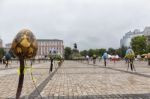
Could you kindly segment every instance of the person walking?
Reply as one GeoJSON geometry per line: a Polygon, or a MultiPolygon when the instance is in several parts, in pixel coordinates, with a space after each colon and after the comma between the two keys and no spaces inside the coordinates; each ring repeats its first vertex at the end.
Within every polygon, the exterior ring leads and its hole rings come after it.
{"type": "Polygon", "coordinates": [[[97,57],[94,53],[93,58],[93,64],[96,64],[96,59],[97,57]]]}
{"type": "Polygon", "coordinates": [[[11,56],[9,52],[6,52],[5,57],[5,68],[8,68],[9,61],[11,58],[11,56]]]}
{"type": "Polygon", "coordinates": [[[102,57],[103,57],[104,61],[104,65],[106,68],[106,63],[107,65],[106,61],[108,57],[108,56],[107,52],[105,52],[102,57]]]}
{"type": "Polygon", "coordinates": [[[86,55],[86,60],[89,65],[89,57],[90,56],[86,55]]]}

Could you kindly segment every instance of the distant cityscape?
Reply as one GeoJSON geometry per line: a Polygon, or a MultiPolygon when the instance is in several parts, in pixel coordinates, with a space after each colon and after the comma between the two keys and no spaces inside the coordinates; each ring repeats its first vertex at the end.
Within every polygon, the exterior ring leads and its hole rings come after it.
{"type": "MultiPolygon", "coordinates": [[[[63,40],[55,39],[37,39],[38,45],[38,49],[37,56],[35,57],[40,58],[44,58],[45,56],[49,54],[50,50],[56,50],[58,54],[60,54],[62,57],[64,52],[64,47],[63,40]]],[[[150,27],[145,27],[143,31],[138,30],[140,29],[135,29],[134,31],[130,31],[126,33],[125,34],[121,40],[120,41],[120,47],[124,46],[125,47],[130,47],[131,45],[130,46],[131,39],[137,36],[142,36],[142,35],[146,37],[147,39],[147,43],[150,43],[150,27]]],[[[0,39],[0,48],[4,48],[5,52],[6,50],[6,52],[10,50],[12,44],[10,43],[6,44],[5,47],[3,45],[3,41],[4,40],[0,39]]]]}
{"type": "Polygon", "coordinates": [[[150,43],[150,27],[144,27],[146,28],[142,31],[138,30],[140,29],[136,29],[132,32],[133,31],[130,31],[126,33],[125,34],[121,40],[120,41],[120,47],[124,46],[125,47],[130,47],[131,45],[130,46],[131,39],[137,36],[142,36],[142,35],[146,37],[147,39],[147,43],[150,43]]]}

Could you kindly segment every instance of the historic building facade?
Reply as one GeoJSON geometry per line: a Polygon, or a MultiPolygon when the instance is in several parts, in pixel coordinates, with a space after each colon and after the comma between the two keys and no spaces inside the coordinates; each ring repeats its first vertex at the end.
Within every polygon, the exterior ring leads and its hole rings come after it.
{"type": "Polygon", "coordinates": [[[5,44],[5,46],[4,50],[7,52],[10,50],[12,43],[7,43],[9,44],[5,44]]]}
{"type": "Polygon", "coordinates": [[[145,36],[147,40],[147,44],[150,44],[150,27],[145,27],[143,31],[141,31],[138,29],[136,29],[132,32],[130,31],[126,33],[125,34],[121,40],[120,39],[120,44],[121,48],[122,46],[127,47],[131,46],[130,43],[132,38],[137,36],[141,36],[141,35],[145,36]]]}
{"type": "Polygon", "coordinates": [[[143,31],[141,31],[138,29],[136,29],[132,32],[130,31],[126,33],[125,34],[121,40],[120,41],[120,47],[124,46],[125,47],[130,47],[131,45],[130,46],[131,40],[131,39],[137,36],[142,36],[142,35],[146,37],[147,39],[147,43],[150,44],[150,27],[145,27],[143,31]]]}
{"type": "Polygon", "coordinates": [[[147,39],[147,43],[150,44],[150,27],[145,27],[144,31],[143,32],[144,35],[147,39]]]}
{"type": "Polygon", "coordinates": [[[38,58],[42,58],[46,56],[51,52],[49,51],[54,51],[54,49],[57,53],[58,54],[62,56],[63,56],[64,50],[63,40],[53,39],[37,39],[38,45],[38,49],[37,56],[38,58]]]}
{"type": "MultiPolygon", "coordinates": [[[[53,39],[37,39],[38,46],[38,50],[37,53],[36,58],[43,58],[49,54],[49,52],[55,50],[57,53],[58,54],[62,56],[63,56],[64,50],[63,40],[53,39]]],[[[9,51],[11,47],[11,45],[13,44],[9,43],[5,45],[6,47],[5,46],[5,51],[9,51]]]]}

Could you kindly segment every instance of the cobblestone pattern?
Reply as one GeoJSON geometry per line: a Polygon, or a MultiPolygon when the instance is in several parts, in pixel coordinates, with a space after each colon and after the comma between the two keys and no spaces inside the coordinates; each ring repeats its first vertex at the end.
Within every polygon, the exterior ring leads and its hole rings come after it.
{"type": "MultiPolygon", "coordinates": [[[[7,98],[5,99],[11,98],[15,98],[18,82],[19,73],[18,75],[17,71],[18,67],[17,65],[19,64],[15,64],[14,68],[9,67],[9,69],[1,70],[0,73],[6,71],[4,72],[9,74],[2,74],[0,77],[0,97],[1,97],[0,99],[3,98],[7,98]],[[12,71],[14,72],[11,72],[12,71]]],[[[37,65],[37,63],[33,65],[32,71],[35,82],[35,85],[38,86],[49,76],[49,69],[50,63],[48,62],[46,63],[38,63],[37,65]]],[[[30,69],[27,69],[25,75],[24,84],[22,92],[21,97],[29,95],[29,94],[35,90],[35,88],[33,84],[33,82],[31,78],[30,71],[30,69]]],[[[56,69],[57,65],[54,65],[54,70],[56,69]]]]}
{"type": "MultiPolygon", "coordinates": [[[[36,86],[40,86],[42,83],[44,87],[42,88],[41,93],[43,99],[150,99],[150,76],[149,78],[150,72],[150,68],[147,64],[146,62],[135,62],[136,72],[127,71],[127,65],[126,63],[121,61],[116,63],[110,62],[107,64],[107,68],[104,68],[102,60],[101,62],[97,62],[96,65],[89,65],[85,63],[87,62],[82,63],[70,61],[66,61],[57,71],[53,76],[48,82],[44,83],[49,76],[49,63],[44,63],[35,65],[33,70],[34,76],[36,80],[36,86]]],[[[6,99],[15,97],[16,90],[18,82],[18,74],[12,72],[12,74],[4,75],[0,76],[0,97],[4,97],[6,99]]],[[[25,99],[40,99],[42,98],[37,98],[30,96],[35,90],[35,89],[32,83],[29,73],[27,73],[25,77],[25,80],[22,95],[25,99]]],[[[12,69],[10,69],[9,71],[9,69],[5,71],[8,72],[12,69]]]]}
{"type": "MultiPolygon", "coordinates": [[[[126,71],[126,65],[124,62],[120,62],[115,64],[111,62],[108,64],[109,68],[100,68],[104,65],[103,64],[102,62],[97,64],[98,66],[89,65],[75,62],[66,62],[58,71],[54,76],[53,78],[47,85],[41,93],[43,97],[52,97],[50,96],[58,97],[60,96],[66,98],[64,97],[89,96],[106,96],[112,96],[110,95],[119,96],[123,96],[124,98],[124,94],[126,94],[125,96],[130,96],[131,98],[132,94],[136,94],[138,97],[138,94],[145,94],[141,96],[147,95],[144,93],[150,93],[150,78],[146,78],[148,77],[132,74],[129,72],[123,72],[123,70],[126,71]],[[115,69],[117,68],[118,70],[115,69]]],[[[139,73],[144,73],[150,71],[150,70],[149,66],[148,68],[145,62],[140,66],[137,62],[137,67],[136,67],[139,73]]]]}

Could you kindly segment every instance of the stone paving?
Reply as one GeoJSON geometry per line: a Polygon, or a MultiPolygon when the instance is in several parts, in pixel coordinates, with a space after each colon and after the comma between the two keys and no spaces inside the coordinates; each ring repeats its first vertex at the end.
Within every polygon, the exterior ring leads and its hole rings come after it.
{"type": "MultiPolygon", "coordinates": [[[[57,68],[59,66],[55,65],[55,68],[53,72],[49,74],[49,62],[45,63],[35,64],[33,67],[33,75],[36,80],[36,84],[37,88],[40,93],[40,95],[36,91],[30,76],[30,72],[27,72],[25,76],[25,80],[23,89],[22,94],[22,98],[39,99],[150,99],[150,66],[147,65],[147,62],[140,62],[136,61],[135,64],[136,71],[131,73],[130,68],[127,72],[127,64],[123,61],[118,62],[114,63],[109,61],[108,62],[106,69],[103,64],[103,61],[99,62],[97,62],[94,66],[91,61],[89,65],[85,62],[65,61],[63,65],[61,67],[57,68]]],[[[17,65],[13,63],[12,67],[14,66],[15,68],[3,70],[3,68],[0,72],[0,97],[7,99],[10,98],[15,98],[15,95],[18,82],[18,73],[13,71],[15,70],[17,71],[17,65]],[[4,71],[9,72],[8,74],[4,74],[3,75],[4,71]]]]}
{"type": "MultiPolygon", "coordinates": [[[[18,71],[19,64],[15,64],[17,63],[13,64],[7,69],[5,69],[3,65],[1,65],[1,69],[0,74],[1,74],[0,79],[0,99],[3,98],[15,98],[18,82],[18,79],[19,75],[17,71],[18,71]],[[3,74],[2,73],[5,71],[5,75],[3,74]]],[[[37,64],[37,63],[33,65],[33,67],[32,71],[35,82],[36,87],[37,86],[41,84],[39,83],[42,83],[49,75],[49,67],[50,63],[41,63],[37,64]]],[[[35,88],[35,87],[31,78],[30,71],[30,69],[27,69],[25,75],[24,84],[22,92],[22,96],[26,96],[30,94],[35,88]]],[[[54,69],[55,71],[56,67],[54,64],[54,69]]]]}
{"type": "MultiPolygon", "coordinates": [[[[115,68],[126,71],[126,64],[123,63],[125,62],[121,62],[114,64],[111,62],[108,66],[112,68],[105,68],[104,68],[102,63],[98,63],[97,65],[90,65],[78,63],[70,62],[66,62],[64,66],[62,66],[54,76],[52,80],[48,83],[44,90],[41,93],[43,97],[48,97],[52,96],[57,97],[63,97],[65,96],[70,98],[75,97],[75,98],[81,96],[81,97],[88,96],[93,97],[90,99],[97,98],[100,96],[104,96],[105,97],[107,96],[111,98],[111,96],[122,97],[130,95],[137,94],[145,94],[144,96],[150,93],[150,77],[141,76],[133,74],[126,72],[119,71],[114,69],[110,69],[115,68]],[[124,66],[119,66],[122,64],[124,66]]],[[[136,67],[140,74],[143,73],[148,73],[149,70],[150,72],[150,69],[146,64],[145,62],[142,62],[146,65],[140,65],[136,62],[137,67],[136,67]],[[147,68],[145,69],[142,68],[147,68]]]]}

